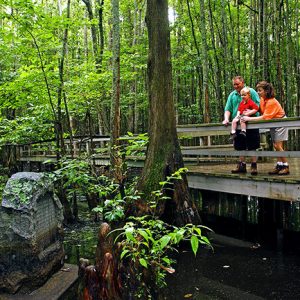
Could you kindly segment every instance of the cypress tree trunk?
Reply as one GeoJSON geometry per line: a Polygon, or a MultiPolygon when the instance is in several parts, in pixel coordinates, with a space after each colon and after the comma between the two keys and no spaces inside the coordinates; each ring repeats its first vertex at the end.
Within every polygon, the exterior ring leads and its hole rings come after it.
{"type": "Polygon", "coordinates": [[[112,91],[113,89],[111,112],[111,151],[110,160],[115,181],[119,184],[120,191],[122,196],[125,197],[124,190],[123,182],[124,180],[122,170],[122,159],[119,153],[119,149],[116,147],[120,145],[119,144],[121,116],[120,115],[120,48],[119,9],[119,0],[112,0],[113,29],[113,36],[112,40],[113,46],[113,61],[112,65],[113,73],[113,84],[112,91]]]}
{"type": "MultiPolygon", "coordinates": [[[[145,164],[138,187],[144,194],[143,199],[149,199],[152,191],[159,189],[159,182],[166,180],[166,178],[183,166],[183,161],[176,130],[175,109],[173,99],[172,82],[170,40],[168,17],[168,0],[147,0],[147,6],[146,21],[148,29],[149,45],[148,67],[149,87],[150,115],[149,120],[149,144],[145,164]]],[[[166,218],[167,221],[171,220],[178,225],[186,223],[197,223],[201,220],[194,204],[191,200],[185,175],[183,179],[175,182],[173,192],[169,195],[172,199],[164,203],[160,207],[158,214],[166,218]]],[[[147,211],[147,202],[142,202],[136,207],[138,215],[147,211]]]]}
{"type": "Polygon", "coordinates": [[[200,29],[202,40],[202,51],[203,73],[203,90],[204,108],[205,106],[204,115],[204,122],[206,123],[210,123],[211,119],[210,114],[209,95],[208,86],[208,61],[209,61],[206,38],[206,34],[205,9],[204,0],[199,0],[200,6],[200,29]]]}

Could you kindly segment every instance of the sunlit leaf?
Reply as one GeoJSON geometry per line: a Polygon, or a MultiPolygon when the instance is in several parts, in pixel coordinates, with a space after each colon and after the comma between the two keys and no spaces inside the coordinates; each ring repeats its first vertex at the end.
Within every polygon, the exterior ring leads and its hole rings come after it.
{"type": "Polygon", "coordinates": [[[159,240],[160,242],[160,249],[162,249],[166,247],[171,239],[171,237],[167,235],[165,236],[164,236],[159,240]]]}
{"type": "Polygon", "coordinates": [[[145,259],[141,258],[140,257],[139,262],[143,267],[148,268],[148,265],[145,259]]]}
{"type": "Polygon", "coordinates": [[[191,244],[192,250],[195,256],[196,256],[197,250],[198,252],[199,241],[197,237],[196,236],[192,236],[191,239],[191,244]]]}

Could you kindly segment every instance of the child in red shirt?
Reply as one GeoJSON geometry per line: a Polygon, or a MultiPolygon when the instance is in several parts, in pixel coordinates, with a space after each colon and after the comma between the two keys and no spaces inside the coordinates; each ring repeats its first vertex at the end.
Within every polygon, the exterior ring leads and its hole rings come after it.
{"type": "MultiPolygon", "coordinates": [[[[251,116],[257,112],[259,108],[257,104],[251,99],[250,90],[249,88],[245,87],[240,92],[242,99],[242,100],[239,105],[238,110],[236,117],[232,120],[231,129],[231,133],[230,140],[233,141],[236,136],[236,129],[241,117],[242,117],[246,114],[247,116],[251,116]]],[[[240,122],[241,128],[241,132],[239,133],[245,137],[246,137],[246,123],[244,122],[240,122]]]]}

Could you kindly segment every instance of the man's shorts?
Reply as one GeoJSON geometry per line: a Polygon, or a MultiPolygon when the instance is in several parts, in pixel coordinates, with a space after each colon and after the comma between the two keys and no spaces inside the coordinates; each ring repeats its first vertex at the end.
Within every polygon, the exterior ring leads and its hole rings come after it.
{"type": "Polygon", "coordinates": [[[237,130],[237,136],[234,141],[234,149],[237,150],[255,150],[259,148],[260,148],[260,138],[259,129],[247,129],[246,133],[246,137],[244,136],[239,134],[241,130],[237,130]]]}

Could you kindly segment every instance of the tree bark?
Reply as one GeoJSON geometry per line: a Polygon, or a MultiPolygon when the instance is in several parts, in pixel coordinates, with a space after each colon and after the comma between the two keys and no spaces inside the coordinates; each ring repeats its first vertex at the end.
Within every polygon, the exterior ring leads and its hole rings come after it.
{"type": "Polygon", "coordinates": [[[98,10],[99,29],[99,40],[100,44],[99,63],[99,68],[101,71],[102,65],[103,56],[104,50],[104,36],[103,19],[103,14],[104,0],[97,0],[98,7],[97,12],[98,10]]]}
{"type": "Polygon", "coordinates": [[[219,58],[218,51],[217,51],[215,35],[213,19],[213,13],[212,8],[211,1],[209,0],[208,4],[209,12],[209,18],[210,30],[212,47],[214,52],[214,61],[215,59],[214,67],[214,71],[216,75],[215,78],[215,92],[218,105],[218,114],[220,117],[220,121],[224,113],[224,107],[222,99],[222,87],[221,80],[222,82],[222,77],[219,58]]]}
{"type": "MultiPolygon", "coordinates": [[[[191,12],[189,0],[186,0],[187,5],[188,9],[188,13],[191,24],[191,28],[193,37],[194,44],[197,52],[197,58],[200,63],[201,60],[201,55],[200,51],[196,37],[194,26],[193,18],[191,14],[191,12]]],[[[198,108],[199,106],[199,111],[203,113],[203,107],[201,99],[202,90],[202,86],[201,84],[203,80],[199,65],[197,63],[196,67],[196,71],[198,76],[199,94],[199,103],[198,108]]]]}
{"type": "Polygon", "coordinates": [[[112,86],[113,93],[112,97],[111,118],[111,151],[110,160],[115,181],[119,184],[120,191],[122,196],[124,197],[124,190],[123,181],[124,181],[122,169],[122,158],[120,155],[118,147],[119,146],[120,128],[121,119],[120,110],[120,34],[119,5],[119,0],[112,0],[113,31],[112,41],[113,45],[113,61],[112,65],[113,73],[113,88],[112,86]]]}
{"type": "MultiPolygon", "coordinates": [[[[141,178],[138,185],[139,190],[143,192],[143,199],[150,199],[152,191],[159,189],[159,182],[166,180],[166,178],[183,166],[183,161],[176,130],[175,109],[173,100],[172,81],[170,37],[168,18],[168,0],[148,0],[147,4],[146,21],[148,29],[148,41],[149,45],[148,66],[149,90],[150,113],[149,120],[149,145],[147,151],[147,155],[141,178]]],[[[159,208],[158,214],[165,218],[168,221],[172,220],[178,225],[189,223],[199,223],[200,218],[196,208],[190,197],[186,176],[183,176],[183,180],[175,181],[173,190],[170,194],[171,199],[164,203],[159,208]]],[[[147,211],[147,203],[141,202],[137,209],[139,213],[147,211]]]]}
{"type": "Polygon", "coordinates": [[[208,62],[209,60],[207,52],[208,52],[207,48],[206,35],[205,11],[204,0],[199,0],[200,6],[200,29],[202,40],[202,57],[203,65],[202,63],[203,69],[203,90],[204,108],[205,106],[204,113],[204,122],[206,123],[210,123],[211,119],[210,114],[209,95],[208,86],[208,62]]]}
{"type": "MultiPolygon", "coordinates": [[[[96,25],[92,23],[91,26],[91,34],[92,38],[93,50],[96,66],[96,70],[99,74],[101,70],[101,58],[99,54],[99,50],[97,34],[97,29],[96,25]]],[[[94,17],[92,6],[92,2],[89,0],[82,0],[85,4],[87,9],[89,20],[92,21],[94,17]]]]}
{"type": "MultiPolygon", "coordinates": [[[[60,80],[58,89],[57,112],[57,120],[56,124],[57,130],[57,137],[58,153],[57,151],[58,161],[59,161],[61,157],[65,155],[64,134],[62,123],[62,106],[61,108],[63,98],[64,80],[64,63],[67,51],[68,35],[68,24],[64,31],[63,40],[62,50],[60,59],[59,64],[59,78],[60,80]]],[[[70,203],[67,198],[65,189],[63,186],[63,181],[60,182],[61,186],[57,189],[59,190],[60,199],[63,205],[64,209],[64,218],[66,222],[70,223],[74,221],[74,216],[71,207],[70,203]]],[[[70,0],[68,0],[67,5],[67,18],[70,19],[70,0]]]]}

